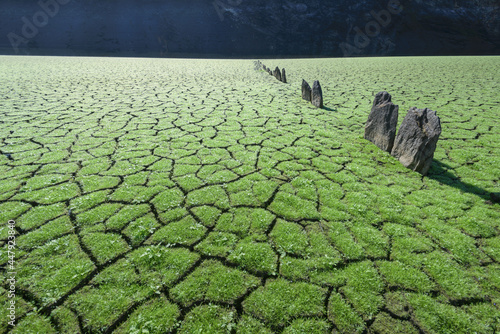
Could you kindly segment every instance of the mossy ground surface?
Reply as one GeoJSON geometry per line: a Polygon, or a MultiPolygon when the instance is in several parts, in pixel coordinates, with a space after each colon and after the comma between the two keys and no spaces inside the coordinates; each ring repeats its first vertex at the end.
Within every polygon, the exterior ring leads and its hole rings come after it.
{"type": "Polygon", "coordinates": [[[16,220],[17,325],[14,330],[7,325],[7,282],[3,278],[0,289],[0,333],[321,333],[500,333],[500,205],[489,202],[489,192],[500,192],[500,57],[385,58],[301,60],[263,60],[268,67],[286,67],[289,84],[283,84],[262,71],[256,71],[251,60],[189,60],[28,57],[0,57],[0,257],[2,276],[6,275],[8,219],[16,220]],[[386,89],[400,107],[399,125],[410,107],[436,109],[443,129],[429,174],[425,177],[404,168],[399,162],[363,138],[365,124],[375,93],[386,89]],[[317,109],[301,99],[300,80],[321,80],[326,109],[317,109]]]}

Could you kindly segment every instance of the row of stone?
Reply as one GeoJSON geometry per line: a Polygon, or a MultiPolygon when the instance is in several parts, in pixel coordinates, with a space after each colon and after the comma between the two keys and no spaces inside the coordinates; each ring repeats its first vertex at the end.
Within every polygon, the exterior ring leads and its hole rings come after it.
{"type": "MultiPolygon", "coordinates": [[[[319,81],[314,81],[312,89],[310,86],[305,80],[302,80],[302,98],[305,100],[311,102],[315,106],[319,108],[323,108],[323,98],[322,89],[319,81]]],[[[287,83],[286,71],[284,67],[281,71],[277,66],[274,71],[273,71],[265,65],[259,60],[254,62],[256,70],[263,70],[273,76],[280,82],[287,83]]]]}
{"type": "Polygon", "coordinates": [[[261,69],[265,71],[276,78],[279,81],[284,82],[282,83],[287,83],[286,71],[284,67],[281,71],[277,66],[274,71],[269,68],[259,61],[255,61],[256,68],[257,70],[261,70],[261,69]]]}
{"type": "MultiPolygon", "coordinates": [[[[396,130],[398,119],[399,106],[392,103],[392,97],[388,92],[383,91],[376,94],[371,111],[366,124],[364,138],[372,142],[381,149],[388,152],[399,160],[404,166],[420,173],[426,175],[432,164],[434,154],[441,131],[440,120],[435,111],[427,109],[410,108],[396,136],[396,130]]],[[[314,81],[312,88],[306,81],[302,79],[302,98],[319,108],[323,108],[323,93],[319,81],[314,81]]],[[[258,60],[255,64],[257,70],[263,69],[280,81],[286,83],[286,73],[284,68],[281,72],[277,66],[273,72],[258,60]]]]}
{"type": "Polygon", "coordinates": [[[441,127],[440,120],[435,111],[426,108],[420,109],[413,107],[409,110],[400,127],[396,136],[396,129],[398,121],[398,116],[399,106],[392,103],[392,97],[388,92],[383,91],[376,94],[371,111],[366,124],[364,138],[372,142],[381,149],[388,152],[400,161],[404,166],[420,173],[426,175],[432,163],[434,154],[441,131],[441,127]]]}

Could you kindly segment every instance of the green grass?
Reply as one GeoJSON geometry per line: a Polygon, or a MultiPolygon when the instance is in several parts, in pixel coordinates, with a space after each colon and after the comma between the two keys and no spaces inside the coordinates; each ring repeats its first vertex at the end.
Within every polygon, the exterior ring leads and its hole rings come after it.
{"type": "MultiPolygon", "coordinates": [[[[16,221],[17,325],[13,330],[1,320],[0,333],[289,333],[500,333],[500,205],[490,202],[489,192],[500,192],[499,57],[433,57],[267,60],[263,63],[287,68],[289,85],[280,83],[245,60],[208,60],[100,58],[1,57],[0,198],[0,272],[7,277],[9,220],[16,221]],[[443,129],[428,176],[424,177],[403,167],[397,160],[362,138],[375,93],[386,89],[400,107],[399,126],[410,106],[437,110],[443,129]],[[321,80],[326,109],[317,109],[300,99],[300,80],[321,80]]],[[[0,281],[1,305],[9,303],[7,280],[0,281]]],[[[0,315],[5,321],[8,310],[1,308],[0,315]]]]}

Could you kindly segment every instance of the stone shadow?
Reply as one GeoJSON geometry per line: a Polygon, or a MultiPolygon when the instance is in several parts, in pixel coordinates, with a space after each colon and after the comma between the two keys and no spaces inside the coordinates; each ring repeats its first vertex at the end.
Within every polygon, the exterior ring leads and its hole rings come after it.
{"type": "Polygon", "coordinates": [[[329,111],[337,111],[337,109],[330,108],[325,106],[323,106],[322,109],[329,111]]]}
{"type": "Polygon", "coordinates": [[[458,189],[464,192],[470,193],[478,196],[484,199],[484,200],[492,202],[492,197],[487,190],[472,184],[463,181],[459,179],[456,175],[451,172],[452,167],[440,161],[434,159],[430,169],[426,177],[437,181],[441,183],[458,189]]]}

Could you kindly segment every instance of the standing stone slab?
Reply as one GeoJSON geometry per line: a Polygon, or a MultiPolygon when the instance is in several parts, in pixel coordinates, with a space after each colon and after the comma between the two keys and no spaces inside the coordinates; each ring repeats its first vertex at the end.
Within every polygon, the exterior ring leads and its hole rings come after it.
{"type": "Polygon", "coordinates": [[[323,108],[323,96],[321,87],[319,81],[314,81],[312,89],[312,92],[311,101],[313,105],[319,108],[323,108]]]}
{"type": "Polygon", "coordinates": [[[364,138],[370,141],[383,150],[391,153],[393,147],[396,134],[396,130],[398,119],[398,113],[399,107],[391,102],[391,95],[387,92],[383,91],[376,94],[371,111],[366,124],[364,138]]]}
{"type": "Polygon", "coordinates": [[[282,71],[281,77],[281,81],[284,83],[287,83],[286,72],[285,68],[283,68],[282,71]]]}
{"type": "Polygon", "coordinates": [[[304,80],[302,80],[302,98],[307,101],[311,102],[312,92],[312,90],[309,84],[304,80]]]}
{"type": "Polygon", "coordinates": [[[404,119],[395,139],[394,147],[391,154],[398,159],[404,166],[420,173],[426,175],[432,163],[434,153],[441,131],[440,120],[435,111],[428,109],[419,109],[412,107],[404,119]]]}
{"type": "Polygon", "coordinates": [[[279,81],[281,81],[281,73],[279,67],[276,67],[275,71],[274,69],[274,74],[275,78],[279,81]]]}

